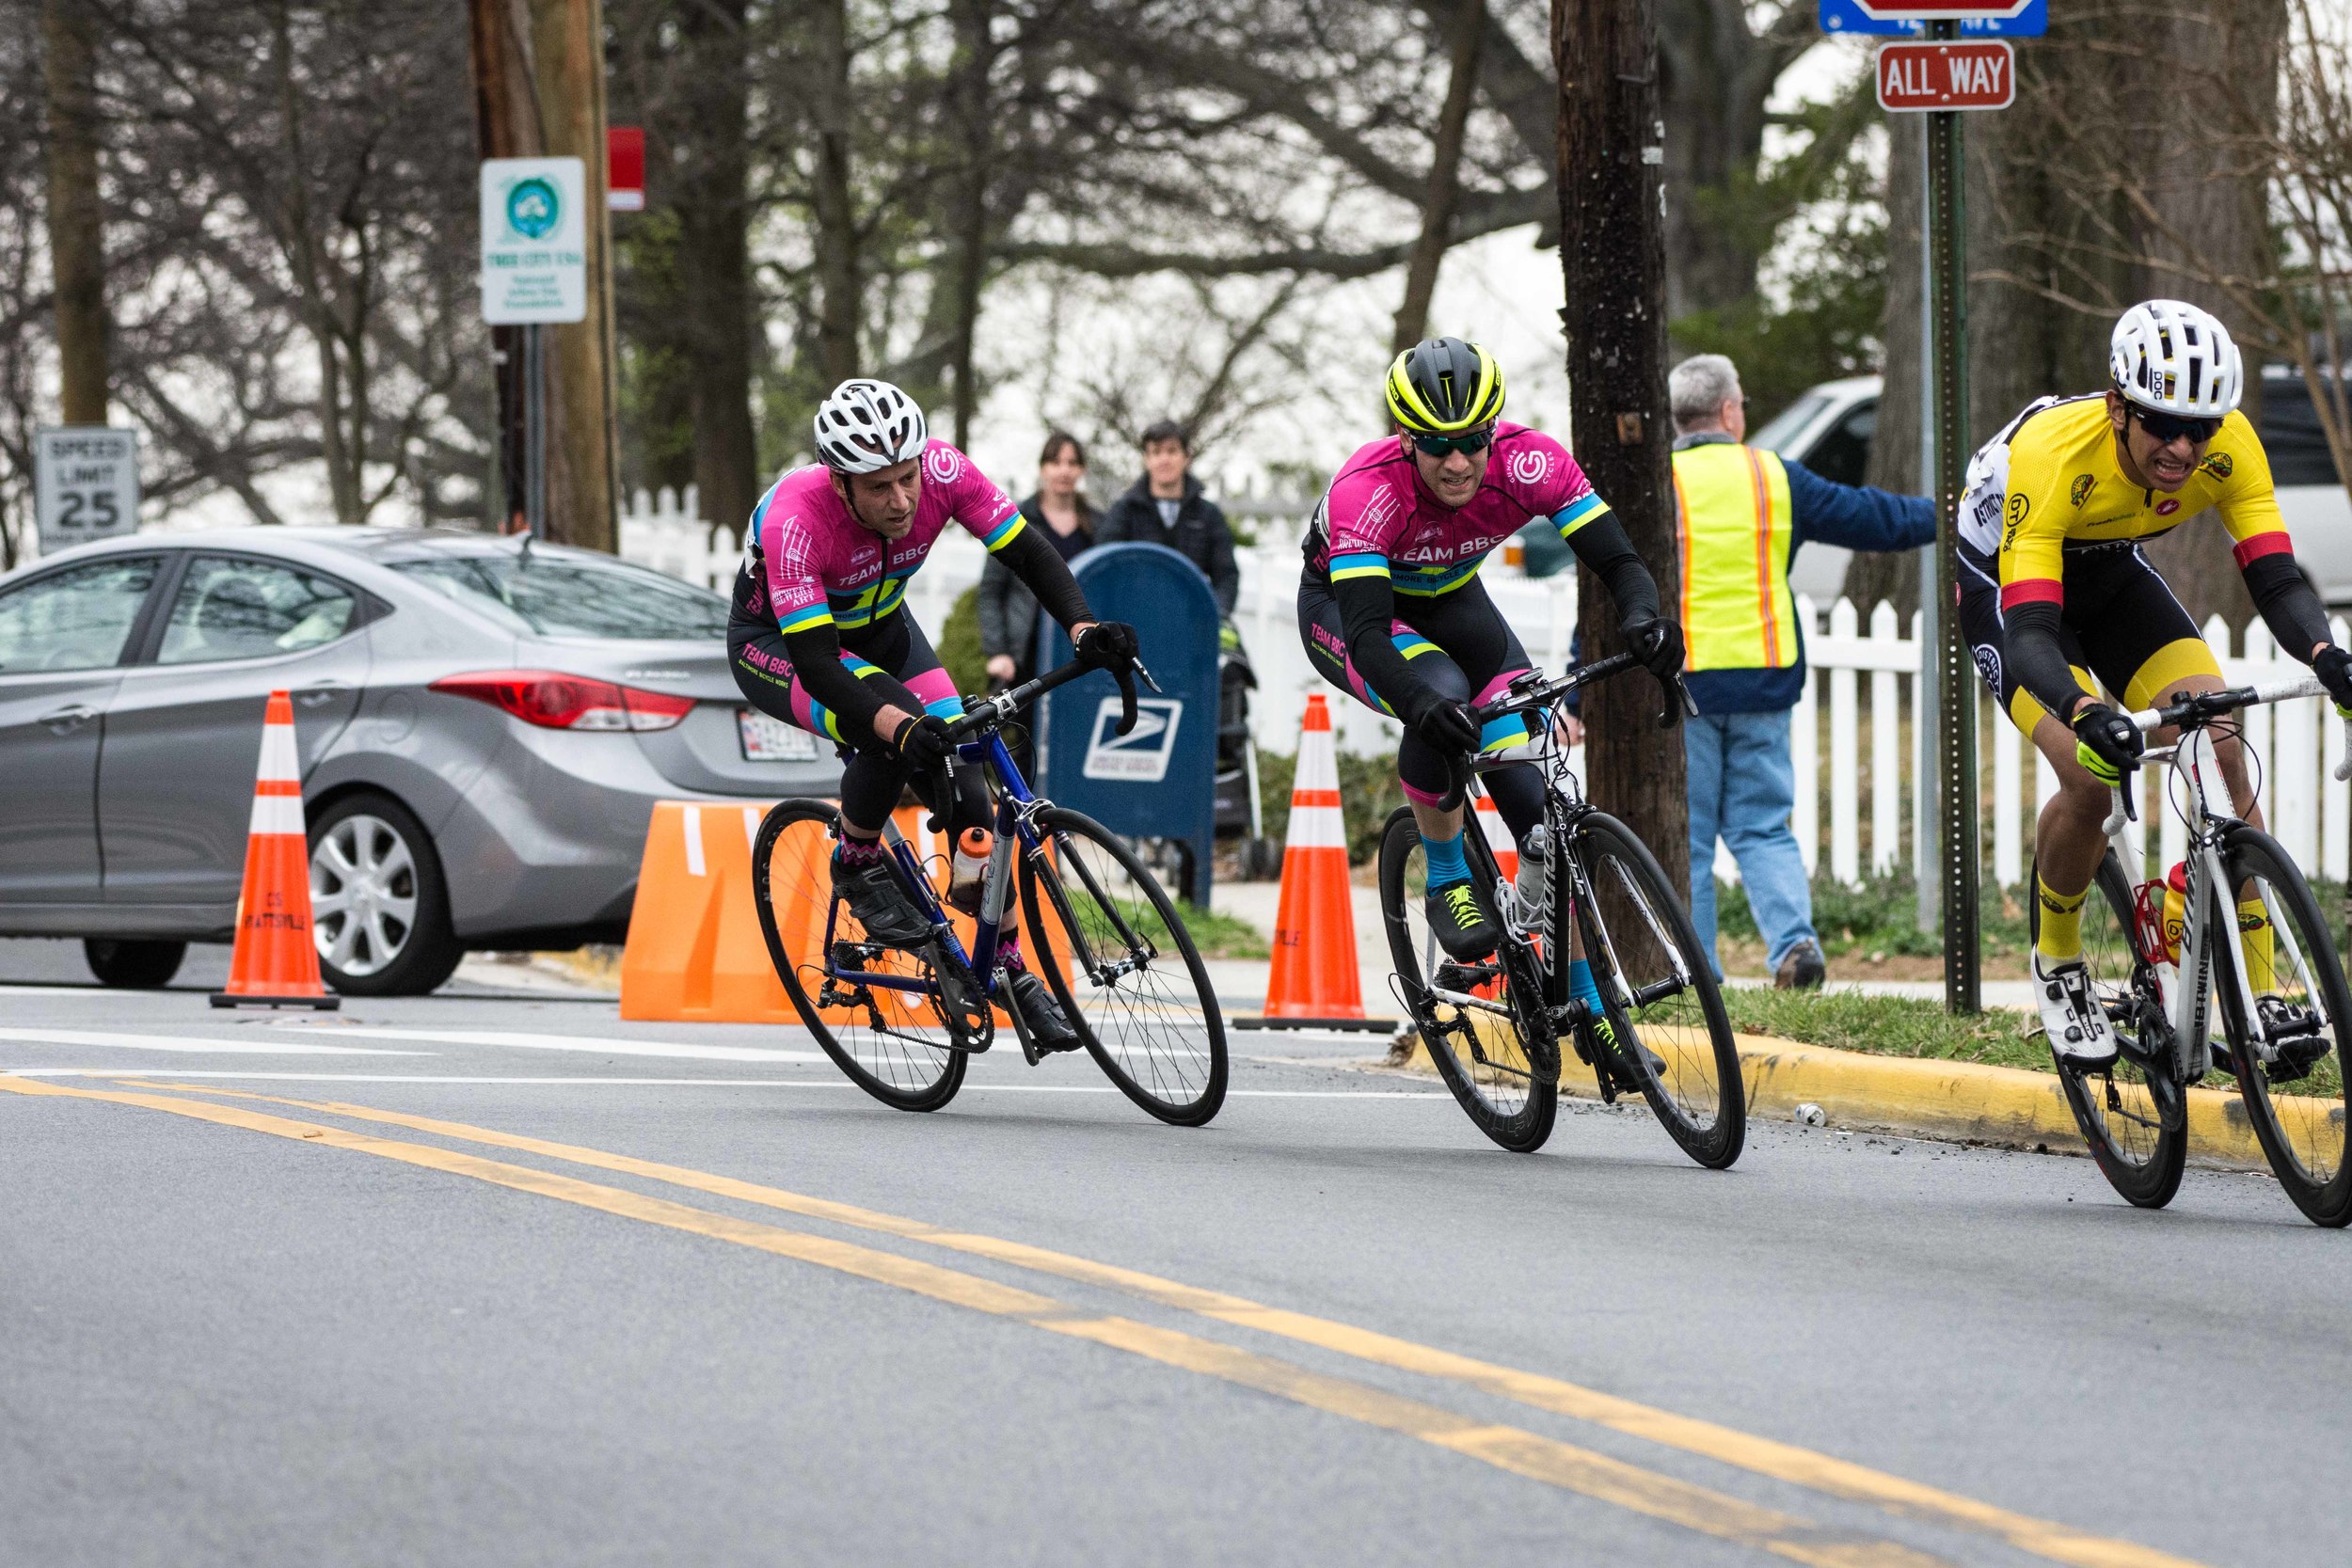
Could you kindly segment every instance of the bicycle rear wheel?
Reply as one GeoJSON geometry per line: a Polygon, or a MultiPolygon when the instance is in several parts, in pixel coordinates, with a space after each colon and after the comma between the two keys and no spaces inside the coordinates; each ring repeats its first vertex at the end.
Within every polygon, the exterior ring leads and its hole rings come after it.
{"type": "Polygon", "coordinates": [[[1645,845],[1625,824],[1597,810],[1577,819],[1570,851],[1581,863],[1593,898],[1577,911],[1584,949],[1619,1046],[1616,1053],[1621,1073],[1629,1073],[1669,1134],[1692,1160],[1709,1168],[1728,1168],[1744,1147],[1745,1097],[1737,1047],[1709,958],[1699,942],[1682,900],[1645,845]]]}
{"type": "MultiPolygon", "coordinates": [[[[1451,967],[1427,927],[1422,902],[1427,879],[1422,840],[1409,807],[1399,807],[1384,826],[1379,862],[1379,889],[1392,961],[1406,1005],[1441,1077],[1474,1124],[1499,1146],[1514,1152],[1533,1152],[1546,1142],[1556,1120],[1559,1064],[1558,1047],[1532,952],[1515,938],[1505,938],[1504,949],[1521,960],[1506,966],[1501,957],[1481,967],[1476,982],[1454,984],[1447,989],[1481,996],[1505,1009],[1501,1013],[1439,1001],[1429,990],[1441,967],[1451,967]]],[[[1482,855],[1473,859],[1473,875],[1492,900],[1492,863],[1482,855]]]]}
{"type": "MultiPolygon", "coordinates": [[[[2161,1209],[2175,1196],[2183,1176],[2187,1140],[2183,1098],[2172,1072],[2172,1034],[2153,974],[2139,959],[2135,935],[2134,888],[2112,849],[2102,860],[2094,883],[2098,897],[2085,902],[2081,928],[2082,951],[2091,987],[2117,1037],[2119,1054],[2112,1068],[2085,1072],[2053,1052],[2063,1093],[2097,1164],[2112,1187],[2133,1206],[2161,1209]]],[[[2039,941],[2039,898],[2029,900],[2029,939],[2039,941]]]]}
{"type": "Polygon", "coordinates": [[[838,812],[821,801],[787,800],[769,810],[753,842],[753,895],[771,963],[805,1027],[849,1078],[874,1098],[903,1111],[933,1111],[951,1101],[964,1080],[967,1052],[958,1048],[939,999],[938,977],[929,956],[871,945],[846,904],[834,911],[829,862],[838,832],[838,812]],[[850,976],[860,971],[925,979],[930,989],[919,993],[858,983],[850,976]],[[829,913],[833,918],[832,964],[824,949],[829,913]],[[843,978],[827,974],[828,967],[845,972],[843,978]]]}
{"type": "MultiPolygon", "coordinates": [[[[2352,1002],[2325,917],[2303,875],[2276,841],[2258,830],[2244,827],[2231,835],[2227,859],[2233,889],[2252,882],[2268,913],[2270,954],[2265,974],[2254,932],[2223,939],[2222,1014],[2240,1093],[2268,1161],[2291,1200],[2313,1223],[2336,1228],[2352,1220],[2352,1160],[2346,1160],[2345,1049],[2352,1040],[2352,1002]],[[2233,975],[2243,965],[2256,997],[2256,1018],[2244,1018],[2233,975]]],[[[2224,934],[2241,922],[2223,924],[2224,934]]]]}
{"type": "Polygon", "coordinates": [[[1025,963],[1041,974],[1090,1054],[1117,1086],[1148,1113],[1172,1125],[1200,1126],[1216,1117],[1227,1090],[1228,1064],[1222,1017],[1201,958],[1174,904],[1144,863],[1104,826],[1074,811],[1048,806],[1036,816],[1046,847],[1020,856],[1025,963]]]}

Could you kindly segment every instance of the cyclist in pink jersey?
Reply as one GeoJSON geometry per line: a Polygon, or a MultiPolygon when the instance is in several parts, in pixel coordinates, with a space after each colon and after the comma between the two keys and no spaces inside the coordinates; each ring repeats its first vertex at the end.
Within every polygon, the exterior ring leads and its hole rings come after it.
{"type": "MultiPolygon", "coordinates": [[[[739,688],[762,712],[835,741],[846,761],[841,786],[841,837],[833,864],[834,886],[874,942],[904,947],[929,942],[931,930],[899,886],[879,842],[889,814],[910,783],[928,806],[950,819],[957,846],[948,900],[972,913],[988,847],[989,805],[977,768],[959,770],[953,801],[933,799],[962,703],[927,638],[903,607],[904,588],[951,518],[981,540],[1071,633],[1080,659],[1114,673],[1130,669],[1138,652],[1133,627],[1095,620],[1060,554],[1026,527],[1013,502],[953,445],[929,437],[922,412],[898,388],[876,380],[844,381],[821,404],[814,425],[821,463],[785,473],[754,508],[733,597],[728,642],[739,688]]],[[[1069,1050],[1078,1039],[1041,982],[1021,967],[1017,945],[1007,957],[1011,996],[1041,1048],[1069,1050]]]]}
{"type": "MultiPolygon", "coordinates": [[[[1306,539],[1298,623],[1310,658],[1327,679],[1368,705],[1405,722],[1398,772],[1421,828],[1428,868],[1428,924],[1451,958],[1469,963],[1493,951],[1495,918],[1473,885],[1461,842],[1461,811],[1438,809],[1451,786],[1451,760],[1473,752],[1505,752],[1530,738],[1523,719],[1498,721],[1480,733],[1466,708],[1490,699],[1531,665],[1522,645],[1477,580],[1484,559],[1532,517],[1546,516],[1610,590],[1630,647],[1661,680],[1679,674],[1684,651],[1679,626],[1661,617],[1659,592],[1623,530],[1569,453],[1549,436],[1501,420],[1504,379],[1491,354],[1457,338],[1428,339],[1396,358],[1386,380],[1387,404],[1401,433],[1364,445],[1343,466],[1318,506],[1306,539]]],[[[1520,764],[1485,774],[1484,783],[1514,833],[1523,838],[1541,821],[1543,782],[1534,765],[1520,764]]],[[[1580,959],[1570,978],[1580,997],[1593,986],[1580,959]]]]}

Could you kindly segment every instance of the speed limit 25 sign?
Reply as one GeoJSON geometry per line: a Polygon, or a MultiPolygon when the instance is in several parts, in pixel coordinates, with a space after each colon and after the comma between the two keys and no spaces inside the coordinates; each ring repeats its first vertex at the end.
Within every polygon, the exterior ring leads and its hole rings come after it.
{"type": "Polygon", "coordinates": [[[77,544],[130,533],[136,528],[140,493],[135,430],[100,426],[48,427],[38,432],[35,455],[37,515],[41,550],[46,555],[77,544]]]}

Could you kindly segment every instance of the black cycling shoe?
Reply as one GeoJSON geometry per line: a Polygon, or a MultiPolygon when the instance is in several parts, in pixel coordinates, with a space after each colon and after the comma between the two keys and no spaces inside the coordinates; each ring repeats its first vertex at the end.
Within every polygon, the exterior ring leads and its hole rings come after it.
{"type": "Polygon", "coordinates": [[[1025,1050],[1029,1052],[1032,1067],[1042,1055],[1074,1050],[1081,1044],[1078,1035],[1044,983],[1034,974],[1021,970],[1005,975],[1005,990],[1010,1008],[1022,1022],[1025,1050]]]}
{"type": "Polygon", "coordinates": [[[934,934],[931,924],[912,902],[886,857],[853,865],[835,856],[832,868],[833,889],[864,928],[868,941],[892,948],[912,949],[929,942],[934,934]]]}
{"type": "Polygon", "coordinates": [[[1461,963],[1474,963],[1494,952],[1498,938],[1497,925],[1471,883],[1464,880],[1429,893],[1423,901],[1429,928],[1448,957],[1461,963]]]}

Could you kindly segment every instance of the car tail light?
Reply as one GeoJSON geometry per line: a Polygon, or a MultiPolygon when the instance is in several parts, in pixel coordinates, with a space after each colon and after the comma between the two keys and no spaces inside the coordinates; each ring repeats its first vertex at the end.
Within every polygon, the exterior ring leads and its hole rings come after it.
{"type": "Polygon", "coordinates": [[[659,731],[676,726],[694,706],[693,698],[640,689],[596,679],[545,671],[491,671],[451,676],[431,683],[431,689],[487,703],[535,726],[578,731],[659,731]]]}

